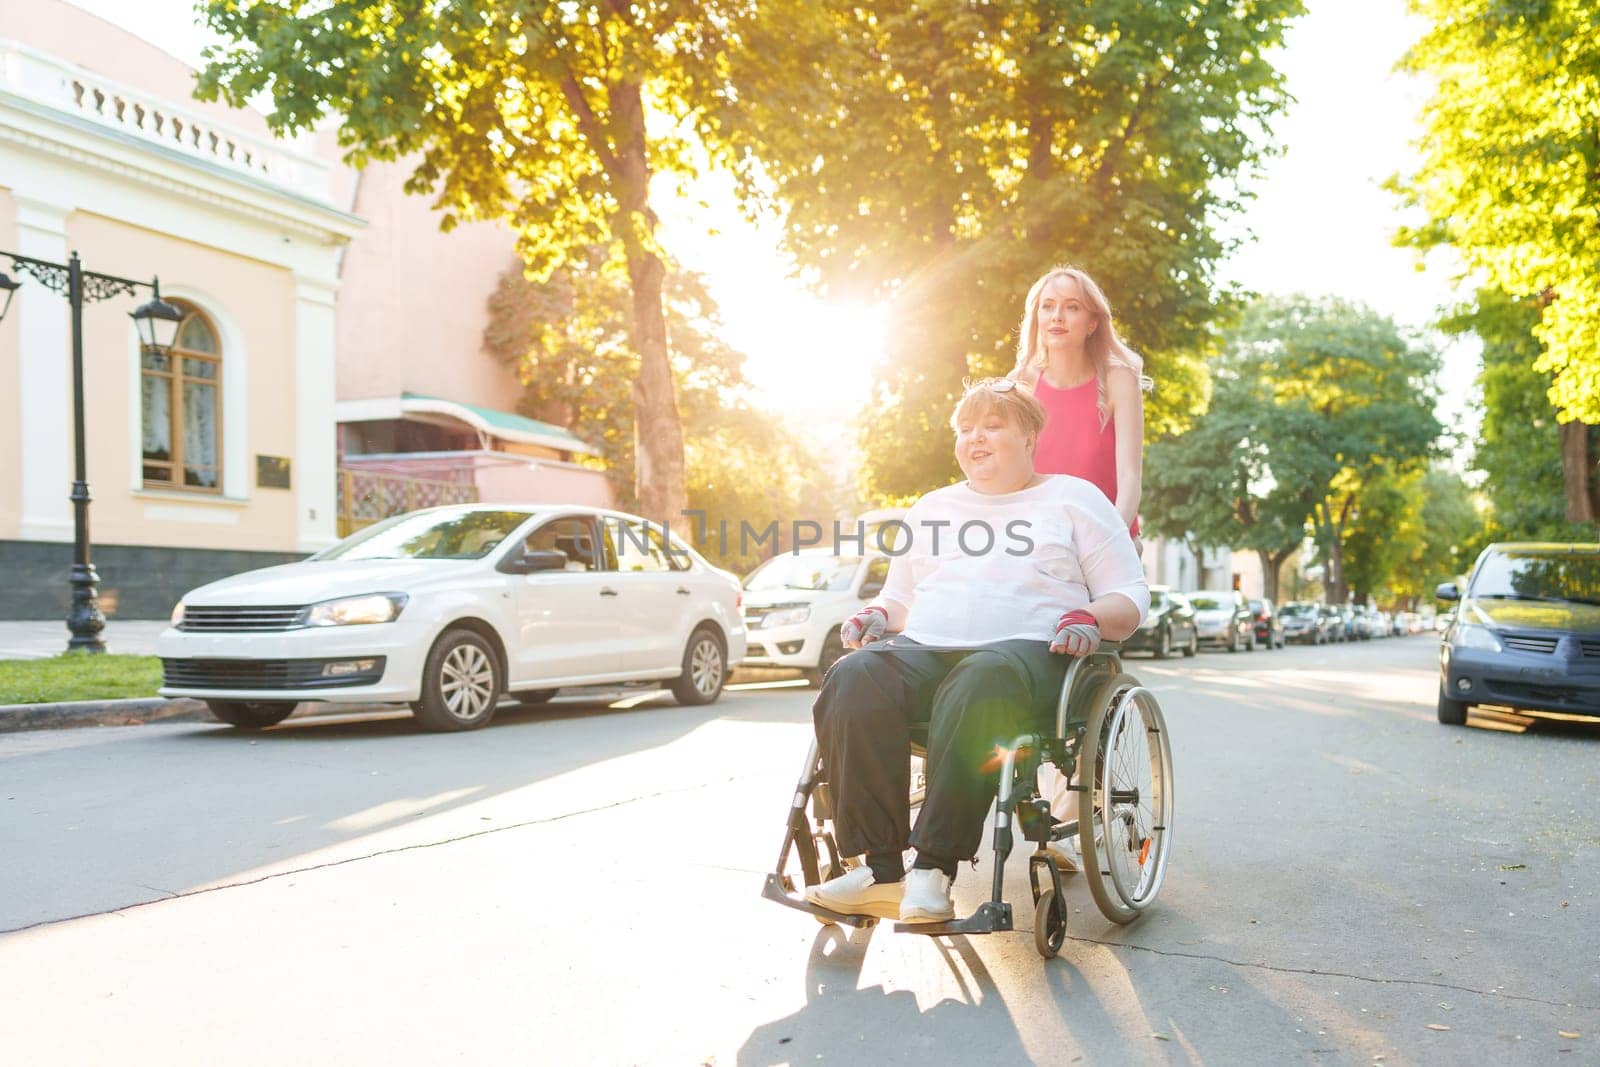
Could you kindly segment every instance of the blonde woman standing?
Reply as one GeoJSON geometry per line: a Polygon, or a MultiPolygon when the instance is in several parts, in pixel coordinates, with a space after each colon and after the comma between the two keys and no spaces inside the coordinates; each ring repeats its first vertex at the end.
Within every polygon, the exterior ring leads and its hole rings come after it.
{"type": "Polygon", "coordinates": [[[1048,415],[1034,457],[1038,473],[1074,475],[1095,484],[1113,504],[1137,543],[1139,502],[1142,489],[1143,394],[1152,384],[1143,373],[1143,360],[1118,338],[1105,294],[1087,273],[1075,267],[1056,267],[1037,280],[1028,293],[1019,333],[1017,362],[1010,376],[1031,388],[1048,415]]]}
{"type": "MultiPolygon", "coordinates": [[[[1118,338],[1106,296],[1086,271],[1072,267],[1055,267],[1037,280],[1028,292],[1019,332],[1017,362],[1010,376],[1031,388],[1047,415],[1033,457],[1038,474],[1068,474],[1092,483],[1111,501],[1142,556],[1137,513],[1142,489],[1143,392],[1152,387],[1141,358],[1118,338]]],[[[1063,776],[1051,766],[1043,766],[1039,775],[1040,794],[1051,799],[1052,815],[1059,820],[1070,819],[1077,803],[1063,776]]],[[[1075,838],[1050,844],[1064,870],[1075,871],[1079,865],[1075,838]]]]}

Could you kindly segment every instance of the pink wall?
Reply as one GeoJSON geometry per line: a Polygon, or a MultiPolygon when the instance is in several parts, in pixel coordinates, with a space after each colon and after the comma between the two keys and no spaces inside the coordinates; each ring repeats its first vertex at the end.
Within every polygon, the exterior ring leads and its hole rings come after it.
{"type": "Polygon", "coordinates": [[[405,390],[512,412],[523,389],[513,373],[481,348],[489,316],[487,303],[500,275],[515,263],[513,235],[497,224],[468,224],[444,234],[426,196],[404,194],[402,187],[416,161],[371,164],[360,175],[353,210],[369,224],[345,251],[337,316],[338,400],[394,397],[405,390]]]}
{"type": "Polygon", "coordinates": [[[609,481],[602,472],[537,464],[532,469],[511,467],[491,467],[479,469],[477,477],[481,500],[486,502],[575,504],[602,507],[613,507],[613,500],[609,481]]]}
{"type": "Polygon", "coordinates": [[[357,456],[345,456],[340,468],[443,481],[470,480],[477,484],[480,501],[490,503],[552,503],[612,507],[614,500],[609,479],[600,471],[497,454],[460,453],[449,455],[363,459],[357,456]]]}

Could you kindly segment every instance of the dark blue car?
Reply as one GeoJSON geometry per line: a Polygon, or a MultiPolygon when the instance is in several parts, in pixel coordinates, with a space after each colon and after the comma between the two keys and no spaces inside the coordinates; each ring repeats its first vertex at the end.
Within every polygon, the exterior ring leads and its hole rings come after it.
{"type": "Polygon", "coordinates": [[[1454,583],[1441,584],[1435,594],[1442,600],[1459,602],[1454,619],[1442,634],[1437,715],[1440,723],[1464,724],[1469,704],[1499,705],[1523,711],[1600,717],[1600,544],[1498,543],[1483,550],[1463,590],[1454,583]]]}

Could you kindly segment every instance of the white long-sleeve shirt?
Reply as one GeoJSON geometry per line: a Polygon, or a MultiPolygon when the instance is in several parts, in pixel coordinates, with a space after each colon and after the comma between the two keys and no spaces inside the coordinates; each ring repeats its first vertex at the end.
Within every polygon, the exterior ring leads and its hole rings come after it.
{"type": "Polygon", "coordinates": [[[1112,592],[1127,597],[1139,610],[1141,623],[1149,609],[1149,593],[1143,570],[1126,525],[1100,490],[1087,481],[1067,475],[1050,475],[1041,484],[1009,494],[981,494],[963,482],[927,493],[909,510],[892,551],[894,557],[878,603],[896,602],[909,610],[903,634],[921,643],[965,647],[1016,638],[1050,641],[1060,616],[1112,592]]]}

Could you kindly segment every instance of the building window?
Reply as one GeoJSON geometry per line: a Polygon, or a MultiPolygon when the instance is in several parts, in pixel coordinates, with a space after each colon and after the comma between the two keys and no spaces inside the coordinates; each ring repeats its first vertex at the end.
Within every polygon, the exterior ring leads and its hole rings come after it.
{"type": "Polygon", "coordinates": [[[220,492],[221,395],[221,352],[215,328],[200,312],[187,307],[173,347],[166,355],[146,349],[141,352],[141,389],[143,482],[146,487],[175,488],[205,492],[220,492]]]}

